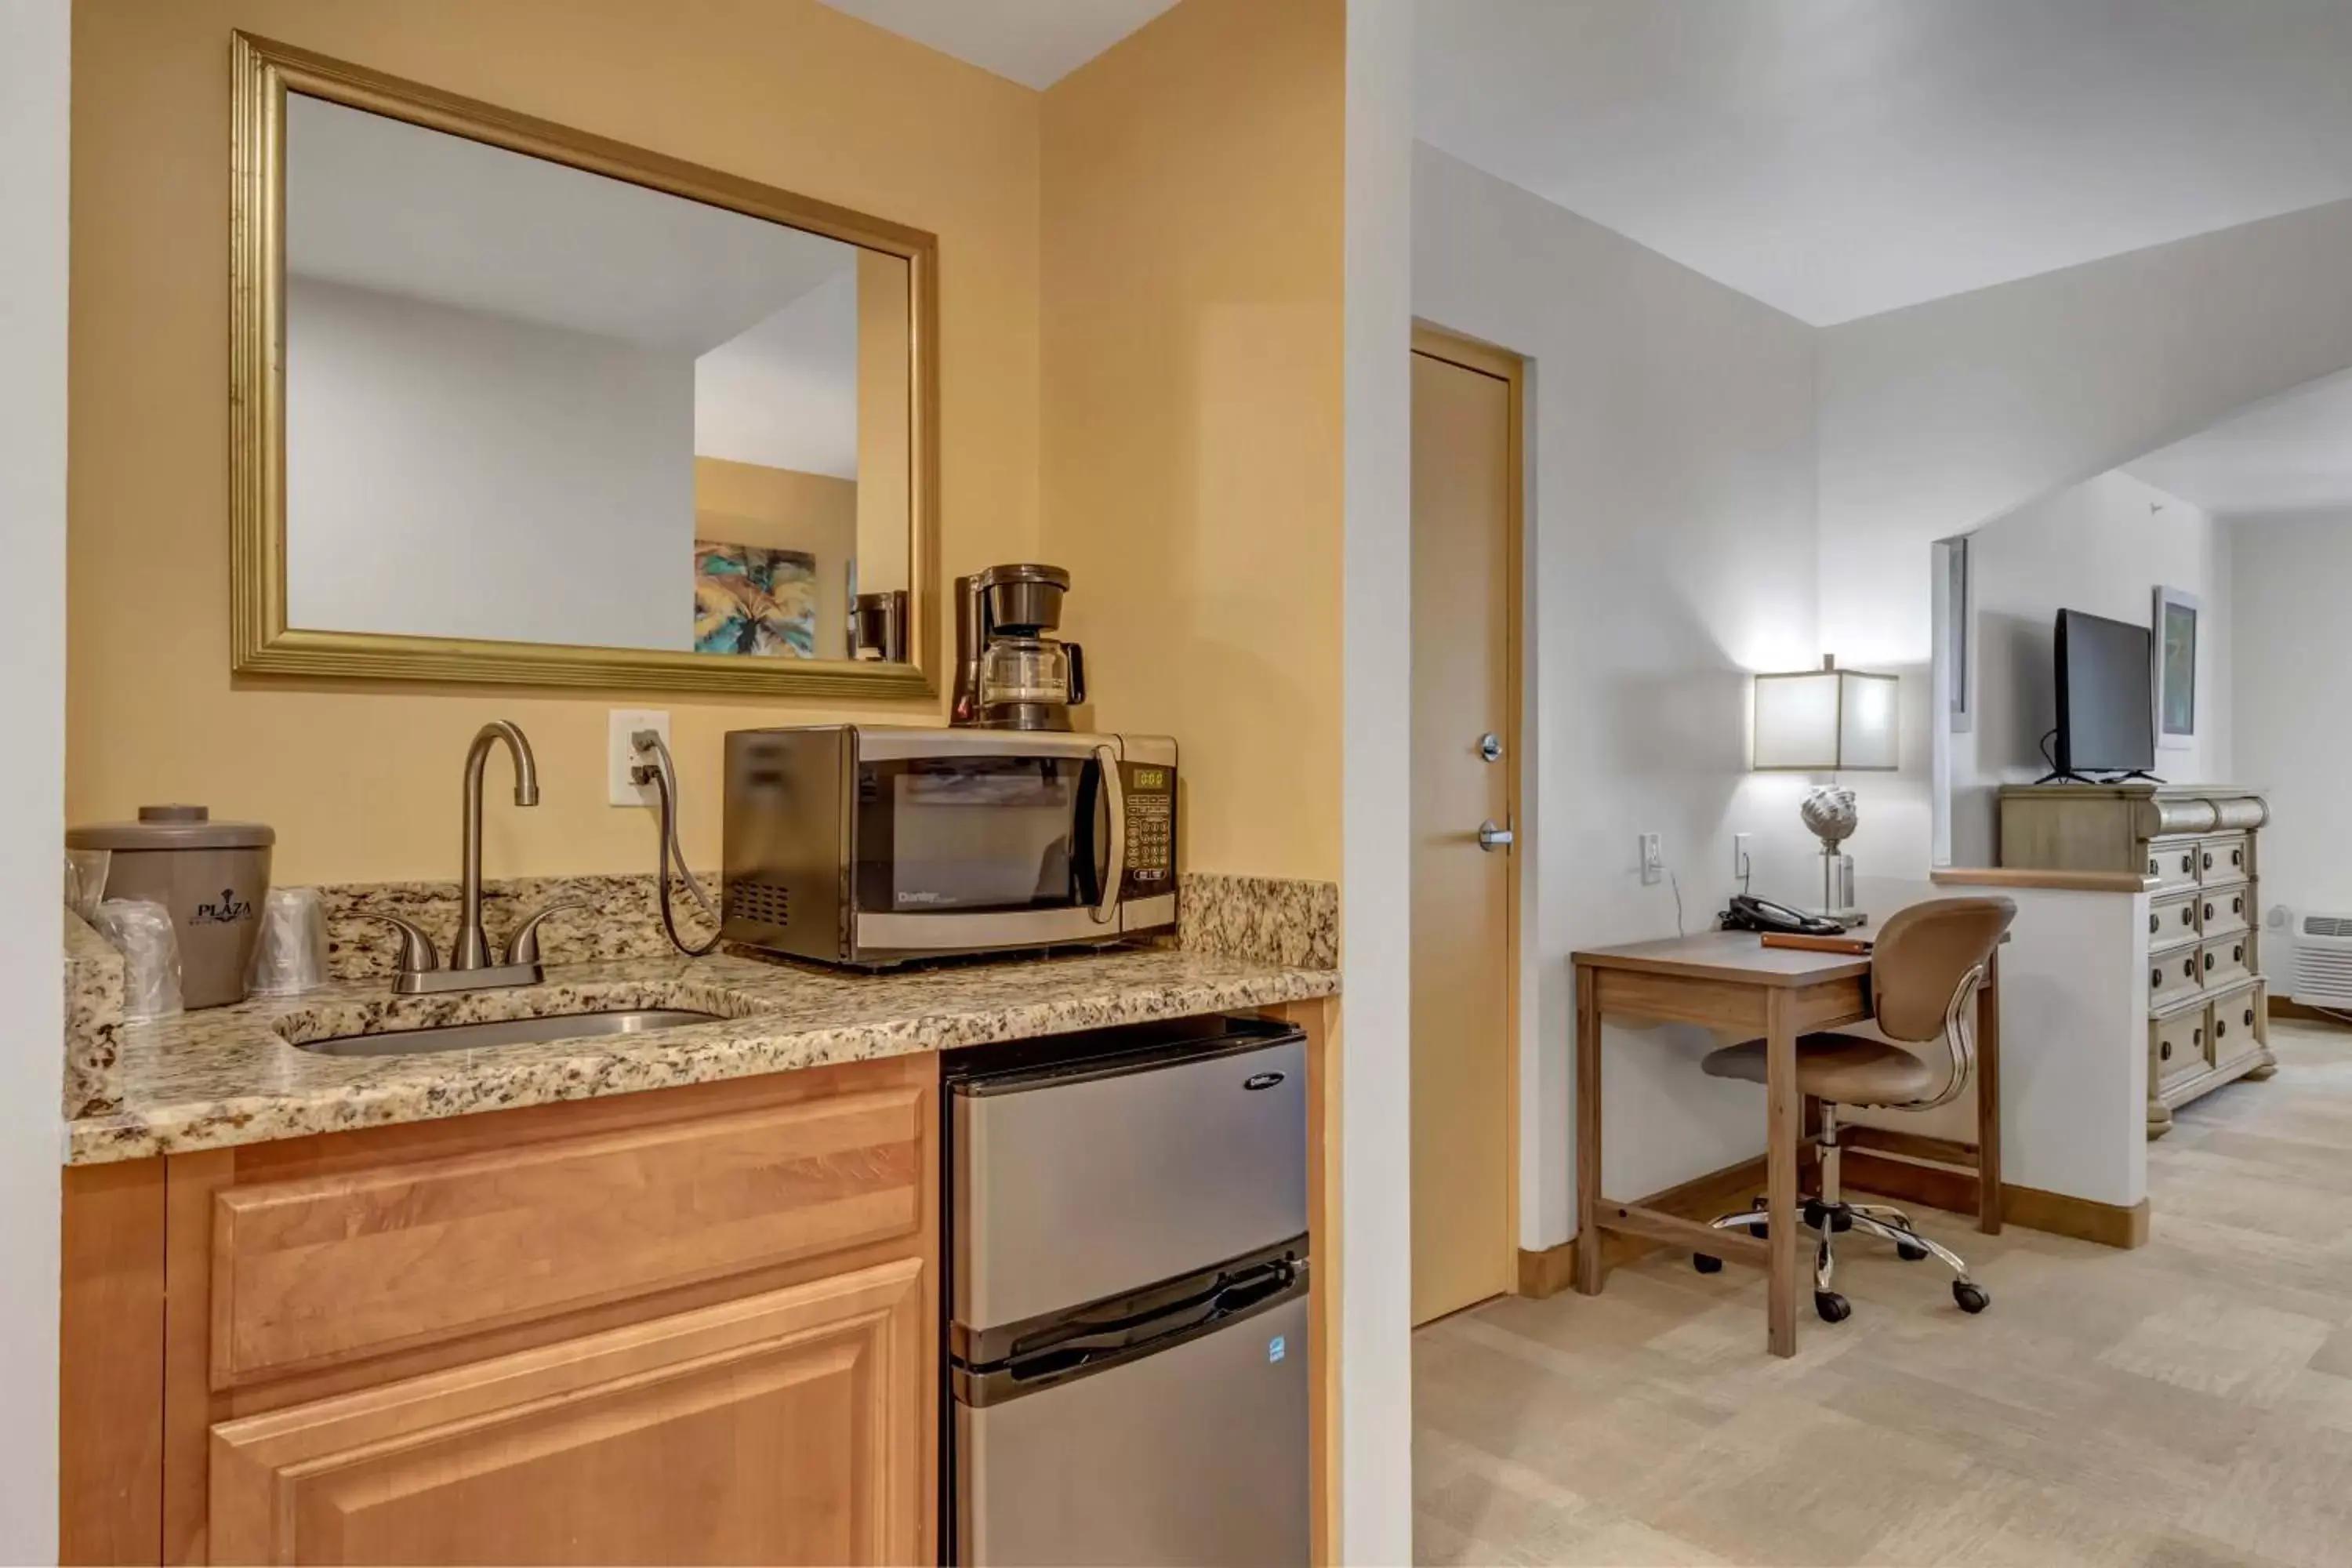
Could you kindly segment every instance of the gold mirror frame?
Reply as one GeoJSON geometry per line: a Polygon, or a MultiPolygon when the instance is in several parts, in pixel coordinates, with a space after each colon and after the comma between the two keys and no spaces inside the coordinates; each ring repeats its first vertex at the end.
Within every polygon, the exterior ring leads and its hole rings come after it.
{"type": "Polygon", "coordinates": [[[759,695],[784,694],[908,700],[936,695],[941,665],[937,580],[937,239],[932,234],[239,32],[233,41],[231,332],[231,668],[239,674],[470,682],[759,695]],[[290,90],[811,232],[906,259],[910,281],[909,663],[773,659],[729,655],[297,628],[288,626],[284,420],[284,144],[287,92],[290,90]]]}

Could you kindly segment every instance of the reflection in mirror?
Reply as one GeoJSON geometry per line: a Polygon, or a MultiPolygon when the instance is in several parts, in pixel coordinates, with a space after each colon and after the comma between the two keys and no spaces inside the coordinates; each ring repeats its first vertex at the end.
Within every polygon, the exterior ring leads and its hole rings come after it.
{"type": "Polygon", "coordinates": [[[288,94],[284,124],[286,624],[299,629],[823,660],[854,658],[861,624],[873,651],[902,658],[911,550],[910,268],[907,258],[297,92],[288,94]]]}

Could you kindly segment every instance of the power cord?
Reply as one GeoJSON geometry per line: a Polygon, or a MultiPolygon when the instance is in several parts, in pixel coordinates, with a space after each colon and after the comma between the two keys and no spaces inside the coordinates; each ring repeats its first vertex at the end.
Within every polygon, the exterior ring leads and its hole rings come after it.
{"type": "Polygon", "coordinates": [[[705,916],[717,927],[721,917],[688,865],[678,840],[674,761],[657,731],[642,730],[632,735],[633,748],[641,755],[650,751],[657,760],[654,764],[640,764],[631,770],[631,781],[641,785],[650,783],[657,789],[659,809],[657,900],[663,925],[670,942],[682,953],[692,958],[707,955],[717,948],[723,933],[717,929],[699,945],[690,945],[679,936],[672,906],[671,874],[673,868],[705,916]]]}
{"type": "Polygon", "coordinates": [[[1670,868],[1667,872],[1670,888],[1673,893],[1676,912],[1677,938],[1685,935],[1684,907],[1677,879],[1670,868]]]}

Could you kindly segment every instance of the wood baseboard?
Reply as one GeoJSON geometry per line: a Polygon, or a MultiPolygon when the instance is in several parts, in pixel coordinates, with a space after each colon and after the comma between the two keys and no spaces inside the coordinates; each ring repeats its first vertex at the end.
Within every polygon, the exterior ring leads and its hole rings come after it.
{"type": "MultiPolygon", "coordinates": [[[[1743,1207],[1766,1186],[1766,1163],[1760,1155],[1636,1200],[1634,1205],[1692,1219],[1707,1219],[1743,1207]]],[[[1575,1242],[1571,1241],[1540,1250],[1521,1249],[1518,1254],[1518,1294],[1534,1299],[1548,1298],[1568,1289],[1573,1281],[1575,1242]]],[[[1604,1266],[1611,1269],[1658,1249],[1660,1244],[1612,1232],[1604,1237],[1604,1266]]]]}
{"type": "Polygon", "coordinates": [[[2297,1003],[2289,998],[2273,994],[2269,997],[2267,1008],[2269,1016],[2299,1021],[2332,1025],[2339,1026],[2352,1026],[2352,1021],[2339,1014],[2297,1003]]]}
{"type": "MultiPolygon", "coordinates": [[[[2146,1199],[2127,1207],[2007,1183],[2001,1186],[2003,1222],[2125,1249],[2141,1247],[2148,1238],[2149,1205],[2146,1199]]],[[[1845,1190],[1944,1210],[1958,1215],[1972,1215],[1976,1206],[1975,1179],[1967,1173],[1887,1158],[1863,1151],[1849,1151],[1843,1161],[1842,1173],[1845,1190]]]]}
{"type": "MultiPolygon", "coordinates": [[[[2001,1207],[2005,1223],[2124,1249],[2139,1248],[2148,1238],[2150,1211],[2147,1199],[2129,1208],[2004,1183],[2001,1207]]],[[[1886,1158],[1869,1151],[1848,1149],[1842,1163],[1846,1190],[1942,1210],[1964,1221],[1975,1213],[1977,1200],[1974,1176],[1967,1172],[1886,1158]]],[[[1738,1210],[1766,1188],[1765,1163],[1760,1157],[1725,1168],[1637,1201],[1639,1205],[1697,1220],[1738,1210]]],[[[1570,1288],[1574,1276],[1573,1240],[1552,1247],[1518,1252],[1517,1294],[1533,1299],[1546,1299],[1570,1288]]],[[[1604,1239],[1604,1258],[1611,1269],[1657,1249],[1657,1244],[1612,1233],[1604,1239]]],[[[1811,1185],[1814,1173],[1808,1163],[1800,1178],[1811,1185]]]]}

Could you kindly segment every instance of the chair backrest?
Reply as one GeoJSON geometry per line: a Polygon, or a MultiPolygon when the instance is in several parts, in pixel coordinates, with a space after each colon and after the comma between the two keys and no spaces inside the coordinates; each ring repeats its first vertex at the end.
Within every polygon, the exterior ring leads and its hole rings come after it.
{"type": "Polygon", "coordinates": [[[2003,897],[1937,899],[1904,908],[1885,921],[1873,946],[1872,978],[1877,1026],[1890,1038],[1913,1044],[1932,1040],[1944,1034],[1963,986],[1985,965],[2016,914],[2015,902],[2003,897]]]}

